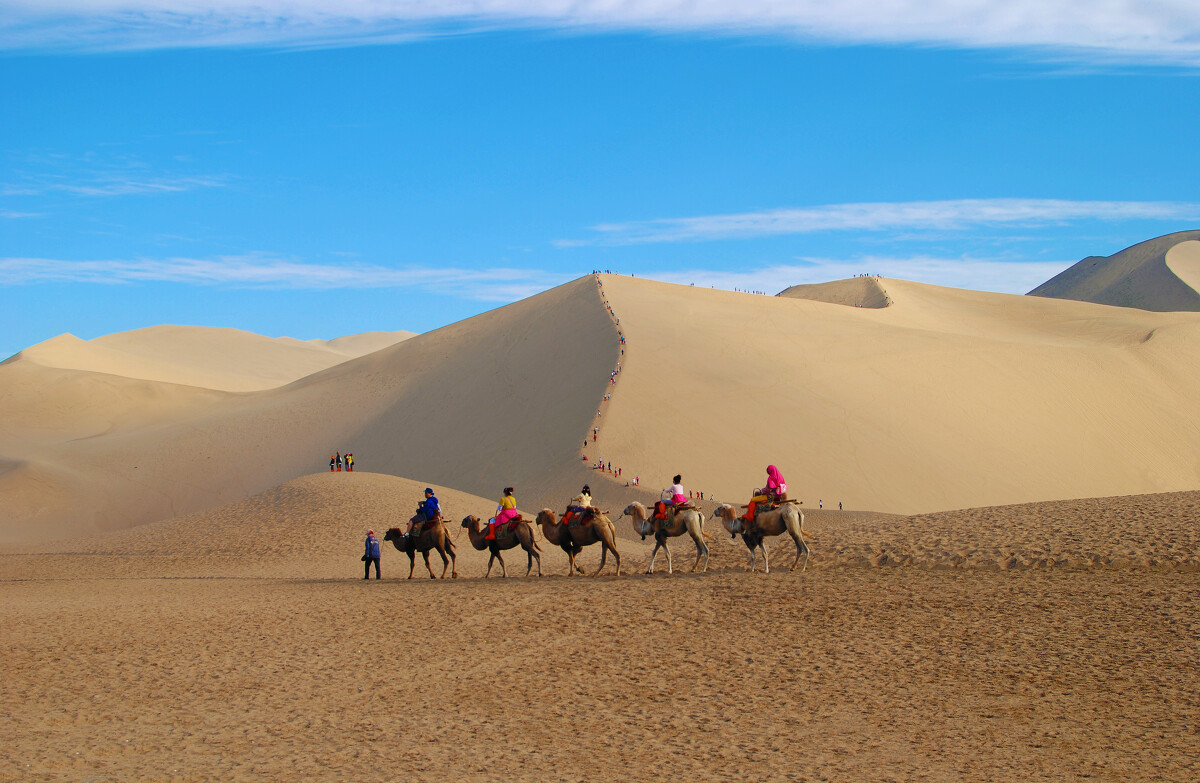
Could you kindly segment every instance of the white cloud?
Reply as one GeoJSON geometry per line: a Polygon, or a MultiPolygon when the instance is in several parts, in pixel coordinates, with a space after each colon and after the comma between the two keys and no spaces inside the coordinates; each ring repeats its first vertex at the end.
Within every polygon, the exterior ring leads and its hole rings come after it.
{"type": "Polygon", "coordinates": [[[634,3],[602,0],[344,0],[336,4],[322,0],[9,0],[0,32],[2,48],[125,48],[210,45],[332,45],[505,26],[577,30],[705,31],[726,34],[770,34],[833,42],[895,43],[965,47],[1035,47],[1092,58],[1197,63],[1200,53],[1200,6],[1192,0],[1110,0],[1100,3],[1089,0],[876,0],[643,0],[634,3]]]}
{"type": "Polygon", "coordinates": [[[1071,201],[1046,199],[963,199],[947,201],[854,203],[778,209],[757,212],[657,219],[592,226],[592,230],[601,234],[599,238],[556,240],[556,246],[612,245],[747,238],[775,235],[837,231],[957,229],[975,226],[1036,225],[1088,219],[1113,221],[1139,219],[1200,222],[1200,204],[1172,202],[1071,201]]]}
{"type": "Polygon", "coordinates": [[[1016,294],[1024,294],[1062,271],[1075,262],[1011,262],[978,258],[900,257],[866,256],[852,260],[811,258],[799,259],[802,263],[791,265],[774,265],[756,269],[650,272],[640,276],[667,282],[731,290],[758,291],[773,295],[792,285],[819,283],[848,278],[861,274],[878,274],[884,277],[958,288],[1016,294]]]}
{"type": "Polygon", "coordinates": [[[211,258],[174,257],[162,259],[72,261],[42,258],[0,258],[0,285],[21,285],[57,282],[100,284],[169,283],[247,288],[300,289],[391,288],[414,287],[489,302],[506,302],[520,299],[567,281],[569,276],[528,269],[495,268],[480,270],[417,266],[397,268],[363,264],[331,265],[299,261],[266,254],[246,254],[211,258]]]}

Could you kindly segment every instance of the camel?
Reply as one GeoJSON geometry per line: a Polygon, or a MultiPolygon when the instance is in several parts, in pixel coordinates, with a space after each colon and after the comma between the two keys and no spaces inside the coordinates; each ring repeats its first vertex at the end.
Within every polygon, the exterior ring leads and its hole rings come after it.
{"type": "Polygon", "coordinates": [[[673,573],[672,557],[667,544],[667,538],[680,536],[686,532],[697,545],[697,557],[690,573],[695,573],[703,558],[702,573],[708,569],[709,549],[705,539],[712,539],[703,529],[705,517],[698,509],[685,509],[676,512],[665,525],[652,520],[645,506],[635,501],[625,508],[621,516],[630,516],[635,530],[644,540],[647,535],[653,535],[656,542],[646,574],[652,574],[657,553],[660,547],[666,552],[669,574],[673,573]]]}
{"type": "Polygon", "coordinates": [[[551,544],[559,546],[568,555],[569,563],[568,576],[573,576],[575,572],[584,573],[576,563],[576,556],[584,547],[598,542],[602,544],[602,556],[600,566],[594,575],[598,575],[603,571],[610,549],[616,560],[616,575],[620,576],[621,557],[616,547],[615,526],[605,514],[597,509],[591,523],[571,528],[570,533],[571,545],[566,544],[567,538],[564,526],[559,524],[555,512],[550,509],[544,509],[538,513],[536,520],[541,527],[544,536],[551,544]]]}
{"type": "Polygon", "coordinates": [[[762,548],[765,572],[769,574],[769,565],[764,538],[779,535],[785,532],[789,534],[795,543],[797,551],[796,559],[788,570],[794,571],[803,553],[804,560],[802,572],[805,571],[810,550],[803,527],[804,516],[797,503],[785,503],[774,510],[756,514],[755,519],[755,529],[747,534],[744,522],[731,505],[723,504],[718,507],[715,514],[720,517],[725,528],[733,535],[742,534],[743,540],[750,551],[750,572],[755,571],[756,549],[762,548]]]}
{"type": "Polygon", "coordinates": [[[385,535],[385,541],[391,541],[396,549],[407,554],[410,559],[410,573],[408,579],[412,579],[415,566],[415,552],[421,553],[431,578],[438,578],[432,570],[429,560],[429,551],[436,549],[441,556],[444,567],[440,578],[445,578],[447,568],[453,566],[452,578],[458,578],[456,567],[456,556],[454,542],[450,540],[446,526],[443,520],[439,518],[433,525],[414,537],[407,536],[398,528],[390,528],[385,535]]]}
{"type": "Polygon", "coordinates": [[[498,540],[487,540],[480,526],[480,518],[470,514],[462,521],[462,527],[467,529],[470,542],[477,551],[489,550],[491,555],[489,559],[485,579],[489,577],[493,561],[499,560],[502,571],[502,577],[506,577],[506,567],[500,552],[520,545],[528,554],[527,578],[531,572],[534,559],[536,558],[540,577],[542,575],[540,559],[540,550],[535,540],[533,528],[528,521],[518,517],[511,533],[496,536],[498,540]]]}

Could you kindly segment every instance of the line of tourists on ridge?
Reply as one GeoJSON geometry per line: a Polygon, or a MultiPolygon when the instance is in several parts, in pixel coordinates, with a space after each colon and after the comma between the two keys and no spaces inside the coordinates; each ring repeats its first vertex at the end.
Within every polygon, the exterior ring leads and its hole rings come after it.
{"type": "Polygon", "coordinates": [[[343,456],[339,450],[335,455],[331,455],[329,464],[331,472],[339,472],[343,470],[343,464],[346,470],[352,472],[354,464],[354,458],[352,453],[348,453],[343,456]]]}

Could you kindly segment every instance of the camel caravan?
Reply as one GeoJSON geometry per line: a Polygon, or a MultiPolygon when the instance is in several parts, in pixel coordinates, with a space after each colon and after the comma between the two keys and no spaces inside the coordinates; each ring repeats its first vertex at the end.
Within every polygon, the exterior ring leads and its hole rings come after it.
{"type": "MultiPolygon", "coordinates": [[[[586,546],[601,545],[601,562],[593,576],[603,573],[610,551],[614,559],[616,577],[621,574],[621,556],[616,545],[616,527],[607,512],[592,505],[590,489],[586,484],[580,494],[573,498],[561,518],[550,508],[543,508],[531,523],[517,511],[513,488],[507,486],[495,516],[486,522],[471,514],[460,522],[474,550],[490,552],[485,578],[489,578],[494,564],[498,562],[502,578],[508,575],[502,552],[520,547],[527,555],[526,577],[530,575],[536,562],[538,575],[542,577],[541,554],[535,527],[549,544],[560,548],[568,557],[567,577],[585,573],[575,560],[586,546]]],[[[756,571],[758,549],[762,551],[765,573],[770,573],[766,540],[787,533],[794,541],[797,554],[789,570],[806,570],[810,551],[799,501],[787,499],[785,485],[775,466],[769,466],[767,486],[757,490],[742,515],[730,504],[720,504],[714,512],[732,538],[740,535],[749,552],[749,571],[756,571]]],[[[630,516],[635,534],[656,541],[645,574],[652,574],[660,548],[666,553],[668,574],[673,574],[673,558],[667,541],[688,534],[698,551],[689,573],[707,572],[712,536],[704,531],[705,516],[684,493],[680,476],[674,476],[674,484],[651,509],[636,501],[629,504],[617,518],[630,516]]],[[[458,578],[455,544],[433,489],[425,489],[425,498],[410,521],[407,533],[397,527],[386,531],[385,539],[410,558],[409,580],[413,578],[417,552],[421,555],[431,578],[458,578]],[[444,562],[440,576],[435,574],[428,555],[435,550],[444,562]]]]}

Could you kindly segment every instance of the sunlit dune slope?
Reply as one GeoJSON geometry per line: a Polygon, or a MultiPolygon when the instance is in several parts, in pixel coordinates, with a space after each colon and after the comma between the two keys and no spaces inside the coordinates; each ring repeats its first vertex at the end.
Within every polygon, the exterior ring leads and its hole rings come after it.
{"type": "Polygon", "coordinates": [[[1189,313],[1156,313],[1075,302],[947,289],[889,279],[880,281],[894,303],[885,309],[852,308],[812,301],[741,294],[605,276],[605,288],[628,342],[624,372],[605,416],[600,443],[609,457],[640,471],[645,481],[659,487],[680,471],[686,484],[741,503],[765,479],[764,466],[774,462],[789,481],[791,494],[808,503],[909,513],[1040,500],[1195,489],[1200,483],[1200,424],[1190,412],[1200,392],[1200,316],[1189,313]]]}
{"type": "Polygon", "coordinates": [[[409,332],[377,333],[350,336],[329,341],[300,341],[287,338],[272,338],[233,329],[166,325],[107,335],[86,341],[67,333],[31,347],[11,359],[8,364],[27,362],[44,367],[69,369],[228,391],[253,391],[277,387],[358,356],[383,348],[412,336],[409,332]]]}
{"type": "Polygon", "coordinates": [[[1179,275],[1168,261],[1168,257],[1179,244],[1193,244],[1200,239],[1200,231],[1193,230],[1173,233],[1137,244],[1108,257],[1093,256],[1084,259],[1030,292],[1034,296],[1068,299],[1155,311],[1200,311],[1200,294],[1197,290],[1197,275],[1179,275]]]}

